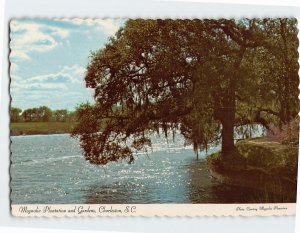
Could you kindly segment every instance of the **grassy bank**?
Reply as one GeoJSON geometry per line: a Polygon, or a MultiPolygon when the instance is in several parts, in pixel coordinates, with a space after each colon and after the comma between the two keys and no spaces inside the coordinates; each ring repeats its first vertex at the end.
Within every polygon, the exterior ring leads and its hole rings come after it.
{"type": "Polygon", "coordinates": [[[69,133],[73,130],[72,129],[76,124],[76,122],[22,122],[18,123],[11,123],[10,130],[11,128],[11,134],[12,136],[25,135],[46,134],[58,134],[69,133]]]}
{"type": "Polygon", "coordinates": [[[274,202],[273,198],[281,197],[280,202],[292,202],[296,201],[297,175],[298,148],[285,145],[275,142],[270,142],[262,138],[258,139],[244,140],[236,143],[236,149],[224,157],[221,152],[213,154],[207,159],[213,176],[222,182],[235,185],[264,190],[266,194],[265,197],[261,197],[263,202],[274,202]]]}

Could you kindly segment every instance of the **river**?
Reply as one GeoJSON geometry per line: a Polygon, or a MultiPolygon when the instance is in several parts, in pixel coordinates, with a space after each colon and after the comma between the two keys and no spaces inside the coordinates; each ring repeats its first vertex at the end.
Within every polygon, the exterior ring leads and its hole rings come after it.
{"type": "MultiPolygon", "coordinates": [[[[11,147],[11,198],[12,204],[98,204],[129,203],[133,204],[162,203],[236,203],[255,202],[256,198],[260,193],[255,190],[221,184],[211,176],[206,165],[204,153],[201,153],[198,161],[191,147],[184,147],[184,139],[178,136],[173,143],[171,139],[168,144],[164,138],[154,137],[153,152],[146,154],[137,154],[135,162],[130,165],[125,162],[116,162],[103,166],[92,165],[84,160],[78,141],[66,134],[56,135],[13,136],[11,147]]],[[[208,154],[219,149],[220,148],[210,148],[208,154]]]]}

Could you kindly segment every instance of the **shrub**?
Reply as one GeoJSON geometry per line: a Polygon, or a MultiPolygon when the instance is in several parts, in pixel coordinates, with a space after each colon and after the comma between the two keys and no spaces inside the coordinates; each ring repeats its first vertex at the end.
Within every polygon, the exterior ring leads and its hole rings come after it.
{"type": "Polygon", "coordinates": [[[297,117],[288,123],[282,126],[282,129],[273,125],[270,126],[268,132],[267,130],[267,135],[266,137],[269,141],[273,141],[281,143],[287,145],[298,146],[299,142],[299,118],[297,117]]]}

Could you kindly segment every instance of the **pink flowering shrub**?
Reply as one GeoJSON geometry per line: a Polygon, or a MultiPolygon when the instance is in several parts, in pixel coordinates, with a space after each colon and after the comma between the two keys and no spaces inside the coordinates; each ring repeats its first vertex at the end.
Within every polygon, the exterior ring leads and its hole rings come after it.
{"type": "Polygon", "coordinates": [[[267,140],[272,141],[273,141],[288,145],[297,146],[299,143],[299,119],[298,117],[296,118],[285,125],[283,125],[282,129],[278,128],[273,125],[270,126],[266,136],[267,140]]]}

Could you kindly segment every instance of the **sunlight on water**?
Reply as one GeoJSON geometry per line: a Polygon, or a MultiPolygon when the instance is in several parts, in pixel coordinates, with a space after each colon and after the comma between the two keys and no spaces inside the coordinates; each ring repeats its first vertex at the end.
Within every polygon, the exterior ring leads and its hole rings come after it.
{"type": "MultiPolygon", "coordinates": [[[[167,144],[164,138],[153,137],[153,152],[148,154],[138,153],[134,164],[129,165],[125,161],[101,166],[92,165],[85,161],[81,153],[78,141],[67,135],[45,135],[43,136],[34,136],[12,137],[11,151],[12,149],[11,184],[12,191],[11,196],[13,204],[53,203],[57,204],[78,203],[209,203],[232,202],[231,197],[237,192],[250,193],[246,189],[242,190],[220,184],[211,177],[204,160],[206,154],[200,153],[201,160],[196,160],[195,155],[191,147],[184,147],[184,139],[178,136],[173,143],[171,139],[167,144]],[[228,196],[228,200],[223,197],[228,196]]],[[[219,148],[211,148],[209,153],[217,150],[219,148]]],[[[239,201],[238,197],[233,201],[239,201]]]]}

